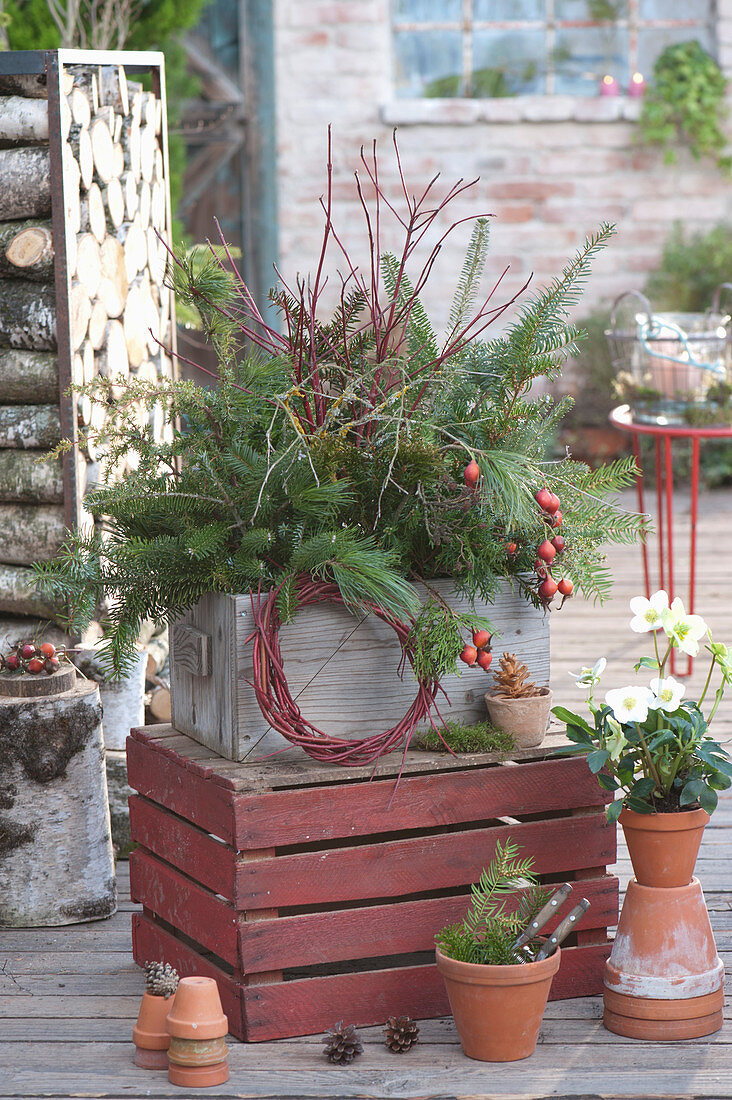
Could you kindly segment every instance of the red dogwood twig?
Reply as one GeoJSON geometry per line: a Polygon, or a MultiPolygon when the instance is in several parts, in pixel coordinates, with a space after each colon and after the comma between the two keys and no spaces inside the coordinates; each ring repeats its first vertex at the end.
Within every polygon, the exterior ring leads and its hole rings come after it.
{"type": "MultiPolygon", "coordinates": [[[[267,593],[252,591],[251,600],[255,629],[249,640],[253,640],[253,687],[261,711],[266,721],[289,742],[302,748],[309,756],[321,762],[352,766],[362,766],[401,746],[406,750],[418,724],[427,718],[436,729],[431,716],[439,686],[435,679],[417,679],[417,695],[402,719],[387,731],[365,738],[350,740],[325,734],[305,718],[290,692],[285,673],[279,641],[279,630],[282,624],[277,604],[278,588],[274,588],[267,593]]],[[[296,582],[297,602],[299,608],[323,602],[345,603],[336,584],[301,575],[296,582]]],[[[408,661],[413,667],[413,653],[409,639],[413,624],[395,619],[374,605],[368,605],[368,610],[393,628],[402,648],[402,669],[408,661]]]]}

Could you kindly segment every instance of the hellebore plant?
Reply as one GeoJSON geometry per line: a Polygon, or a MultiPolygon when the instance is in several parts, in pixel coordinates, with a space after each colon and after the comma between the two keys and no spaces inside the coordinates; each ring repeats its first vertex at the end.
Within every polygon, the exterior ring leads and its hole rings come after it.
{"type": "Polygon", "coordinates": [[[588,705],[594,724],[563,707],[555,707],[552,712],[567,725],[567,735],[573,746],[560,750],[565,753],[587,753],[587,764],[603,789],[614,792],[615,798],[606,811],[608,820],[616,822],[624,806],[638,813],[673,812],[701,807],[711,814],[717,805],[717,792],[732,786],[732,763],[725,749],[707,733],[728,685],[732,682],[732,652],[723,644],[714,642],[702,617],[686,613],[682,601],[676,597],[670,605],[666,591],[660,590],[647,599],[638,596],[630,601],[632,631],[653,633],[654,656],[643,656],[635,666],[635,672],[644,667],[656,673],[648,685],[633,685],[607,691],[602,705],[595,700],[595,690],[607,664],[603,657],[592,667],[571,674],[579,685],[588,687],[588,705]],[[673,648],[696,658],[706,634],[711,666],[699,701],[684,699],[686,687],[665,671],[673,648]],[[706,717],[702,708],[710,693],[715,667],[721,677],[706,717]]]}

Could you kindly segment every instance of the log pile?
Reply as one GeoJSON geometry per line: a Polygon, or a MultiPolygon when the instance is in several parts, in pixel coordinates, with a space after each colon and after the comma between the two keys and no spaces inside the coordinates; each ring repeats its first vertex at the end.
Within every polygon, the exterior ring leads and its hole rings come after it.
{"type": "MultiPolygon", "coordinates": [[[[83,495],[100,477],[103,441],[85,438],[88,430],[103,431],[116,403],[124,399],[131,377],[150,381],[172,377],[172,358],[163,349],[174,348],[174,311],[171,293],[164,284],[170,230],[163,99],[126,75],[123,55],[99,55],[100,64],[61,62],[58,54],[45,55],[46,73],[5,74],[0,53],[0,652],[20,640],[40,636],[59,644],[73,642],[51,621],[56,610],[39,596],[32,582],[31,562],[54,557],[68,528],[85,522],[83,495]],[[105,402],[69,390],[69,385],[89,385],[98,375],[113,380],[112,397],[105,402]],[[80,446],[62,460],[53,453],[61,439],[72,437],[80,446]],[[60,68],[57,111],[55,83],[50,101],[47,80],[53,80],[54,63],[60,68]]],[[[115,812],[115,840],[124,853],[129,848],[124,753],[117,747],[107,750],[107,769],[115,812]]],[[[124,478],[127,467],[122,460],[106,478],[124,478]]],[[[152,429],[163,431],[158,416],[152,429]]],[[[141,708],[143,688],[136,688],[141,708]]],[[[140,423],[149,416],[141,407],[140,423]]]]}
{"type": "MultiPolygon", "coordinates": [[[[45,616],[52,612],[29,585],[31,562],[54,556],[68,524],[84,516],[81,499],[86,486],[98,478],[100,443],[84,439],[87,429],[102,430],[111,410],[109,404],[68,393],[67,384],[86,385],[98,375],[114,380],[113,402],[123,398],[130,377],[170,378],[173,362],[163,349],[172,345],[172,304],[164,280],[169,234],[162,101],[127,76],[122,64],[62,64],[58,121],[50,110],[45,74],[0,75],[0,616],[45,616]],[[51,454],[61,439],[69,434],[69,424],[80,433],[81,451],[75,477],[62,477],[62,462],[51,454]],[[54,228],[64,223],[63,241],[54,241],[54,228]],[[61,165],[61,180],[51,181],[54,163],[61,165]]],[[[13,641],[11,626],[3,620],[0,635],[13,641]]],[[[117,464],[112,477],[125,477],[125,464],[117,464]]],[[[19,617],[16,633],[23,634],[29,625],[19,617]]]]}

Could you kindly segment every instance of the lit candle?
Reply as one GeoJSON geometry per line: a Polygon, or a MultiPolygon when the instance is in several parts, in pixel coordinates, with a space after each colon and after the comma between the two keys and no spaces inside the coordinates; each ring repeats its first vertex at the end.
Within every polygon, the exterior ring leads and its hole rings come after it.
{"type": "Polygon", "coordinates": [[[630,84],[628,88],[628,95],[631,97],[640,97],[644,95],[646,83],[643,76],[640,72],[636,72],[632,75],[630,84]]]}
{"type": "Polygon", "coordinates": [[[612,75],[604,75],[601,80],[599,92],[601,96],[616,96],[620,94],[620,88],[617,80],[612,75]]]}

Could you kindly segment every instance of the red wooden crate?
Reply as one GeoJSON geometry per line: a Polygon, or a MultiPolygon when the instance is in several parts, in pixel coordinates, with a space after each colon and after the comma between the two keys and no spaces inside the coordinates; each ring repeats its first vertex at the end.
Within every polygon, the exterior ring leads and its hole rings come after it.
{"type": "Polygon", "coordinates": [[[456,758],[411,751],[397,788],[394,784],[400,761],[382,760],[375,769],[343,769],[318,764],[294,750],[260,762],[238,764],[224,759],[168,726],[134,731],[128,741],[131,830],[138,847],[130,859],[132,896],[144,906],[133,918],[134,957],[140,965],[150,958],[164,958],[185,974],[203,973],[217,978],[233,1035],[254,1042],[322,1031],[342,1017],[358,1025],[378,1024],[394,1013],[424,1018],[450,1013],[444,985],[434,966],[434,934],[446,923],[463,917],[469,887],[492,857],[496,840],[511,837],[533,858],[543,881],[575,881],[575,894],[593,903],[564,959],[551,991],[554,999],[600,993],[608,950],[607,928],[618,920],[618,881],[604,870],[616,857],[615,827],[606,824],[601,794],[583,759],[550,757],[558,738],[504,760],[490,754],[456,758]]]}

